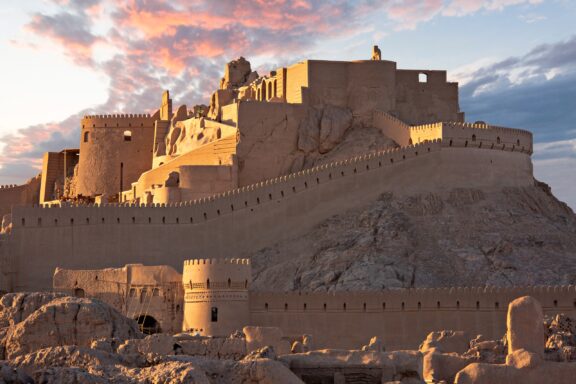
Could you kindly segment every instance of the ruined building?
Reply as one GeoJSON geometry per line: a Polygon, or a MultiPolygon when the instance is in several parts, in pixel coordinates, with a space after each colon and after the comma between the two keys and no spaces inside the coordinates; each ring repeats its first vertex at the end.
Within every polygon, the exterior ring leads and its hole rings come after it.
{"type": "MultiPolygon", "coordinates": [[[[398,69],[395,62],[382,60],[382,52],[375,46],[370,60],[348,61],[306,60],[260,77],[243,57],[228,63],[218,88],[207,105],[173,107],[168,91],[163,94],[159,110],[152,114],[114,114],[83,117],[78,148],[45,154],[41,176],[23,185],[0,188],[0,214],[4,215],[0,240],[0,286],[4,291],[43,290],[54,286],[80,295],[89,294],[105,298],[132,317],[145,316],[143,302],[160,316],[150,327],[197,329],[203,332],[229,332],[227,309],[235,308],[234,328],[239,320],[286,327],[307,324],[313,329],[330,320],[326,313],[363,318],[361,314],[427,310],[435,317],[438,309],[505,310],[506,304],[490,291],[456,291],[418,292],[348,293],[333,297],[292,294],[280,299],[277,293],[249,292],[250,273],[236,267],[249,264],[218,264],[219,260],[248,259],[262,249],[303,236],[325,220],[378,199],[384,192],[407,197],[422,193],[446,193],[468,187],[488,191],[534,186],[531,157],[533,146],[531,132],[478,122],[468,124],[458,102],[458,83],[448,82],[446,71],[398,69]],[[189,278],[197,259],[206,260],[226,272],[208,284],[212,269],[196,281],[189,278]],[[236,298],[221,308],[193,298],[202,297],[236,298]],[[189,305],[205,318],[190,320],[183,309],[189,305]],[[313,321],[300,315],[308,310],[318,312],[313,321]]],[[[556,295],[543,295],[560,306],[573,304],[573,290],[559,288],[556,295]]],[[[482,322],[484,318],[455,316],[450,322],[482,322]]],[[[397,346],[407,344],[406,333],[398,332],[397,346]]],[[[435,330],[446,319],[438,314],[438,323],[429,327],[435,330]]],[[[342,344],[351,345],[357,341],[343,338],[342,344]]]]}

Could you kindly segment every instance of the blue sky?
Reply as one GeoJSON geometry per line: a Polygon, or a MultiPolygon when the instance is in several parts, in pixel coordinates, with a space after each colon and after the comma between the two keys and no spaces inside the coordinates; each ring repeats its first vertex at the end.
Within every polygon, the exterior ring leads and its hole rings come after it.
{"type": "Polygon", "coordinates": [[[146,112],[157,108],[162,89],[170,89],[177,104],[207,103],[209,93],[216,87],[225,62],[243,55],[261,72],[305,58],[348,60],[369,58],[372,44],[378,44],[385,59],[397,61],[400,68],[447,69],[450,79],[461,83],[461,106],[470,121],[482,120],[493,124],[528,129],[535,134],[534,166],[536,178],[548,183],[559,198],[576,209],[576,2],[565,0],[407,0],[254,1],[242,0],[203,1],[165,0],[3,0],[0,6],[0,83],[3,87],[0,108],[0,183],[20,183],[39,172],[42,153],[79,145],[79,119],[86,113],[146,112]]]}

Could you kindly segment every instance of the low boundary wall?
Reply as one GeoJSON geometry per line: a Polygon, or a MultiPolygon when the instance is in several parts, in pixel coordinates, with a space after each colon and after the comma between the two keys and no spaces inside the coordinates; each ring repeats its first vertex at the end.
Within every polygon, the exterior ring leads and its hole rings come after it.
{"type": "Polygon", "coordinates": [[[448,329],[466,331],[471,339],[480,334],[490,339],[500,339],[506,333],[506,316],[508,304],[516,298],[527,295],[535,297],[543,306],[546,315],[562,313],[576,317],[576,286],[539,286],[535,287],[514,287],[411,289],[386,290],[375,292],[299,293],[282,293],[250,292],[251,321],[253,325],[281,327],[285,335],[292,336],[312,334],[316,348],[335,348],[358,349],[369,341],[372,336],[380,336],[387,349],[416,349],[430,332],[448,329]]]}

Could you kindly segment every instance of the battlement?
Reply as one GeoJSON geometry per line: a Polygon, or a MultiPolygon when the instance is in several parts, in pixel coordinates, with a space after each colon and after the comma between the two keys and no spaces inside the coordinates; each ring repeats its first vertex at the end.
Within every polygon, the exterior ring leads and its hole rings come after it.
{"type": "Polygon", "coordinates": [[[246,258],[211,258],[209,259],[192,259],[184,261],[184,266],[194,265],[217,264],[243,265],[250,265],[250,259],[246,258]]]}
{"type": "Polygon", "coordinates": [[[85,119],[123,119],[144,118],[152,118],[152,115],[148,114],[106,114],[104,115],[86,115],[82,118],[85,119]]]}
{"type": "MultiPolygon", "coordinates": [[[[358,174],[373,171],[387,167],[394,167],[406,161],[440,151],[445,147],[452,146],[467,147],[465,141],[459,138],[453,138],[451,143],[436,139],[401,148],[391,149],[318,166],[291,174],[264,181],[192,201],[164,204],[153,204],[117,203],[97,205],[80,205],[65,203],[47,206],[17,207],[14,212],[14,227],[67,226],[79,225],[122,224],[137,224],[141,225],[158,224],[197,224],[246,209],[250,210],[267,202],[283,200],[307,190],[345,178],[354,177],[358,174]]],[[[501,147],[481,146],[483,150],[501,150],[501,147]]]]}
{"type": "Polygon", "coordinates": [[[374,111],[373,118],[375,125],[381,129],[384,133],[402,146],[415,144],[435,140],[442,140],[444,146],[453,147],[468,147],[485,148],[532,154],[533,148],[533,137],[531,132],[524,130],[490,125],[483,123],[442,122],[410,126],[388,113],[380,111],[374,111]]]}
{"type": "Polygon", "coordinates": [[[418,311],[456,310],[469,311],[506,311],[509,302],[520,296],[530,295],[539,299],[545,308],[576,310],[576,286],[572,285],[558,286],[495,287],[414,288],[408,289],[386,289],[381,291],[337,292],[322,293],[318,292],[250,292],[251,312],[272,311],[314,311],[347,312],[418,311]]]}
{"type": "Polygon", "coordinates": [[[14,184],[8,184],[6,185],[0,185],[0,189],[9,189],[18,187],[20,185],[14,184]]]}
{"type": "Polygon", "coordinates": [[[152,127],[154,122],[158,117],[158,112],[153,115],[147,114],[118,114],[96,115],[88,115],[84,116],[81,122],[82,129],[89,128],[94,128],[133,127],[141,126],[152,127]]]}

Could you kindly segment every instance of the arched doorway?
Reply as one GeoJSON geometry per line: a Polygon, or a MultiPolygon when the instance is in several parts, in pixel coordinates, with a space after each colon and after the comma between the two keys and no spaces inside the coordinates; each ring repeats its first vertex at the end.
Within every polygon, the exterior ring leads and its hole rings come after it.
{"type": "Polygon", "coordinates": [[[74,296],[80,298],[84,298],[85,296],[85,291],[83,289],[79,288],[75,288],[74,291],[74,296]]]}
{"type": "Polygon", "coordinates": [[[135,318],[140,328],[143,333],[148,335],[161,332],[160,324],[156,319],[149,315],[140,315],[135,318]]]}

